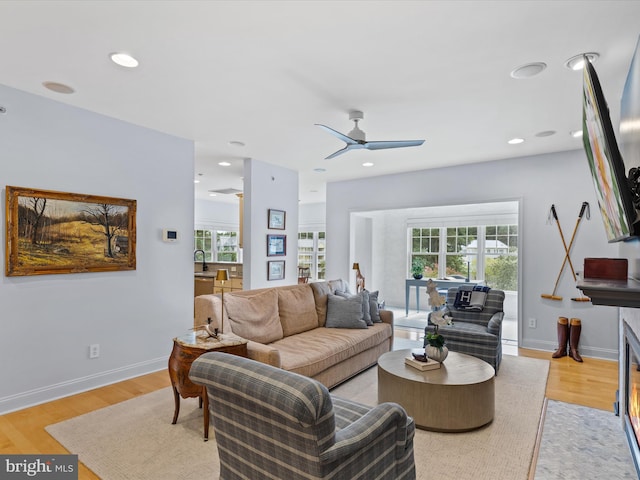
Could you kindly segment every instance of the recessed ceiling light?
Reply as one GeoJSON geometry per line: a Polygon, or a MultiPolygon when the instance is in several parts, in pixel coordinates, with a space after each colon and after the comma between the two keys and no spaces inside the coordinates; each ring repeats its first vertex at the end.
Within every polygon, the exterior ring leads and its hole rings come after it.
{"type": "Polygon", "coordinates": [[[509,140],[508,141],[507,143],[511,145],[514,145],[523,143],[525,140],[521,138],[513,138],[509,140]]]}
{"type": "Polygon", "coordinates": [[[537,137],[547,137],[556,134],[556,131],[552,130],[549,130],[545,131],[541,131],[534,135],[537,137]]]}
{"type": "Polygon", "coordinates": [[[326,169],[324,168],[314,168],[314,172],[321,173],[326,172],[326,169]]]}
{"type": "Polygon", "coordinates": [[[575,131],[571,131],[570,134],[573,138],[581,138],[583,134],[582,130],[577,130],[575,131]]]}
{"type": "Polygon", "coordinates": [[[245,145],[245,143],[240,141],[232,140],[234,141],[229,141],[229,145],[231,145],[237,147],[244,147],[245,145]]]}
{"type": "Polygon", "coordinates": [[[542,72],[547,67],[546,63],[540,62],[533,62],[518,67],[513,70],[510,74],[512,78],[518,79],[529,78],[534,76],[542,72]]]}
{"type": "Polygon", "coordinates": [[[67,85],[61,83],[55,82],[51,82],[43,82],[42,85],[46,88],[57,93],[66,94],[71,94],[75,92],[73,88],[67,85]]]}
{"type": "Polygon", "coordinates": [[[580,70],[584,67],[584,55],[592,64],[599,58],[599,54],[595,52],[587,52],[589,53],[584,53],[574,56],[570,58],[565,62],[565,66],[570,69],[575,71],[580,70]]]}
{"type": "Polygon", "coordinates": [[[136,68],[139,64],[138,60],[128,54],[115,52],[110,54],[110,59],[115,63],[123,67],[130,68],[136,68]]]}
{"type": "Polygon", "coordinates": [[[370,162],[366,162],[361,165],[365,167],[370,167],[374,166],[374,163],[370,162]]]}
{"type": "Polygon", "coordinates": [[[214,193],[209,193],[209,196],[211,197],[215,197],[218,195],[214,193]]]}
{"type": "Polygon", "coordinates": [[[225,167],[227,167],[231,165],[231,163],[226,161],[220,161],[222,162],[218,162],[218,165],[225,167]]]}
{"type": "Polygon", "coordinates": [[[194,182],[196,184],[200,183],[200,180],[195,179],[194,182]]]}

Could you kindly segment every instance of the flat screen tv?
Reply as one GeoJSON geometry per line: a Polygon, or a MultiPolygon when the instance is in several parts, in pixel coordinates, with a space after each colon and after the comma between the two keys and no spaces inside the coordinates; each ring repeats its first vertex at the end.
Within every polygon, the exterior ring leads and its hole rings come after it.
{"type": "Polygon", "coordinates": [[[583,143],[593,180],[597,198],[607,237],[609,242],[615,242],[625,240],[637,234],[636,227],[637,213],[633,205],[631,190],[628,183],[624,163],[617,144],[609,113],[608,107],[602,91],[600,83],[593,65],[585,58],[583,82],[583,143]]]}

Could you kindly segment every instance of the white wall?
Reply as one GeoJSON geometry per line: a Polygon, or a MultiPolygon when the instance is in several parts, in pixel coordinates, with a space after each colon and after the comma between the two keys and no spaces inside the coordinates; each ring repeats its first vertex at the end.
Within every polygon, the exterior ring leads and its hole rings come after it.
{"type": "MultiPolygon", "coordinates": [[[[581,222],[572,253],[573,266],[580,272],[585,257],[618,257],[618,246],[607,243],[584,152],[577,150],[448,168],[435,169],[349,181],[330,183],[327,187],[327,256],[327,278],[350,278],[351,214],[355,212],[444,205],[454,205],[506,201],[520,201],[520,260],[521,276],[520,289],[521,315],[519,328],[521,347],[553,350],[557,347],[556,324],[559,316],[581,318],[583,325],[580,349],[585,355],[616,359],[618,346],[617,309],[570,301],[581,293],[575,288],[569,269],[566,270],[557,293],[565,298],[561,303],[543,299],[539,296],[552,290],[565,254],[555,224],[546,222],[550,206],[555,203],[568,243],[583,200],[591,204],[592,218],[581,222]],[[527,327],[529,318],[537,318],[537,329],[527,327]]],[[[406,276],[406,245],[389,246],[387,238],[383,251],[384,259],[374,258],[373,263],[384,262],[384,277],[374,274],[371,288],[380,289],[384,298],[386,288],[393,289],[399,284],[403,287],[406,276]],[[397,258],[389,254],[396,249],[402,253],[397,258]]],[[[381,246],[374,246],[374,252],[380,255],[381,246]]],[[[379,233],[375,224],[372,231],[379,233]]]]}
{"type": "Polygon", "coordinates": [[[234,195],[234,202],[224,202],[212,200],[205,200],[195,199],[195,210],[194,214],[195,220],[195,228],[209,228],[228,229],[234,231],[239,231],[239,199],[234,195]]]}
{"type": "MultiPolygon", "coordinates": [[[[142,374],[166,368],[174,337],[185,332],[193,323],[193,143],[0,85],[0,98],[8,113],[0,116],[0,177],[3,183],[2,212],[5,208],[4,185],[137,199],[137,266],[136,271],[12,277],[0,278],[0,360],[3,370],[0,386],[0,413],[6,412],[142,374]],[[163,227],[177,228],[182,239],[174,244],[161,242],[163,227]],[[100,358],[88,359],[88,345],[100,344],[100,358]]],[[[5,218],[0,223],[4,238],[5,218]]],[[[0,262],[4,264],[5,254],[2,250],[0,262]]]]}
{"type": "Polygon", "coordinates": [[[297,245],[298,223],[298,176],[297,172],[253,159],[246,159],[244,163],[244,244],[243,285],[244,289],[252,289],[297,284],[297,245]],[[267,257],[266,234],[282,234],[287,235],[286,256],[267,257]],[[269,209],[285,210],[286,214],[285,230],[268,230],[268,213],[269,209]],[[267,263],[271,261],[285,260],[285,279],[267,281],[267,263]]]}

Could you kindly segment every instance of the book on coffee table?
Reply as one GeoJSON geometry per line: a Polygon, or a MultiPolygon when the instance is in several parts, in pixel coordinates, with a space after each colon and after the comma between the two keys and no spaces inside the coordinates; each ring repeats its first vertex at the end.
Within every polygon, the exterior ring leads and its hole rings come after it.
{"type": "Polygon", "coordinates": [[[405,364],[417,369],[421,371],[431,370],[440,368],[441,363],[429,358],[427,362],[419,361],[411,357],[405,357],[405,364]]]}

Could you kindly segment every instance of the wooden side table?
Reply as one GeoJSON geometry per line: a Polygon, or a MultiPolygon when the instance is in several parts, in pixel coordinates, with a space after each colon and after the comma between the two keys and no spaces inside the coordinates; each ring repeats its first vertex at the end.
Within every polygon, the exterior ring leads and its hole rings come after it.
{"type": "Polygon", "coordinates": [[[168,368],[175,400],[175,409],[172,424],[176,424],[180,409],[180,398],[199,398],[200,407],[204,409],[204,440],[208,441],[209,419],[208,396],[205,387],[193,383],[189,378],[189,372],[193,361],[206,352],[215,351],[247,357],[247,340],[226,334],[223,339],[216,339],[207,336],[201,332],[194,332],[173,339],[173,349],[168,362],[168,368]]]}

